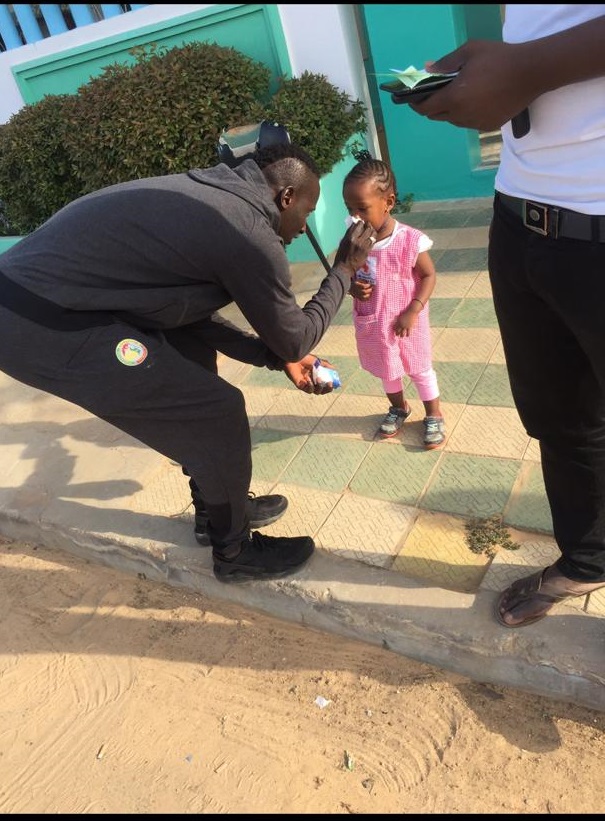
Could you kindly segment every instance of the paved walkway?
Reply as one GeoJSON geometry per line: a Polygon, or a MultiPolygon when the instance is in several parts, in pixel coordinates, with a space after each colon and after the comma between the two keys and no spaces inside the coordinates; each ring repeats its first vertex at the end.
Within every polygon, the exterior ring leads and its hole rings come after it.
{"type": "MultiPolygon", "coordinates": [[[[270,534],[314,535],[318,549],[308,568],[281,582],[222,585],[213,578],[209,551],[195,545],[187,482],[179,467],[74,406],[0,376],[0,533],[62,548],[102,563],[250,606],[274,615],[370,642],[488,683],[506,685],[605,710],[604,666],[605,590],[573,600],[539,623],[520,630],[506,630],[491,614],[496,594],[517,578],[553,562],[557,556],[541,475],[537,443],[526,435],[513,405],[486,270],[486,248],[491,199],[419,204],[401,218],[431,235],[439,282],[430,304],[434,354],[447,430],[446,444],[437,452],[422,448],[423,406],[411,386],[408,397],[414,411],[397,437],[384,441],[375,434],[388,406],[379,381],[358,368],[351,317],[349,297],[316,351],[338,367],[343,385],[328,396],[309,396],[296,390],[284,376],[222,358],[220,372],[244,391],[252,429],[254,474],[252,491],[285,493],[291,503],[283,518],[264,531],[270,534]]],[[[294,285],[301,305],[315,292],[325,272],[319,262],[293,265],[294,285]]],[[[247,328],[237,309],[225,314],[247,328]]]]}

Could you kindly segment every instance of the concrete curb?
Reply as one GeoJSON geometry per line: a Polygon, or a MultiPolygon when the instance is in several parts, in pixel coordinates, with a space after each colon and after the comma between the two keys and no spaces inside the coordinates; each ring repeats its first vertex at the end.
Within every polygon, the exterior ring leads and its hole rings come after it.
{"type": "Polygon", "coordinates": [[[561,605],[553,615],[520,631],[503,628],[493,618],[494,593],[482,590],[470,595],[425,585],[398,573],[335,557],[318,549],[307,566],[296,575],[282,581],[224,585],[213,577],[210,550],[188,545],[192,541],[189,524],[176,520],[164,522],[157,539],[129,539],[30,520],[14,511],[0,512],[0,530],[8,538],[63,550],[79,557],[159,582],[196,591],[213,598],[227,600],[277,618],[383,647],[399,654],[481,682],[516,688],[539,696],[556,699],[599,711],[605,710],[604,620],[561,605]]]}

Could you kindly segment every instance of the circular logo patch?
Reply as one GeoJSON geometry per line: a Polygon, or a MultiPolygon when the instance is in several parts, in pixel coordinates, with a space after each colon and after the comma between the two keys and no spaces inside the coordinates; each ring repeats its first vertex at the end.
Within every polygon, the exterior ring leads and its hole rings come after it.
{"type": "Polygon", "coordinates": [[[123,339],[117,345],[115,351],[118,361],[124,365],[129,366],[133,366],[140,365],[146,359],[148,352],[147,348],[140,342],[134,339],[123,339]]]}

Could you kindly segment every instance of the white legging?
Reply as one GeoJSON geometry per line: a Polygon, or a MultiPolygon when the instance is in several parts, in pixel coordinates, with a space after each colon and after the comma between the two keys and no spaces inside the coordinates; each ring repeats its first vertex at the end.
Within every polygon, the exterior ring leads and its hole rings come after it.
{"type": "MultiPolygon", "coordinates": [[[[439,397],[439,391],[436,373],[433,367],[417,374],[410,374],[410,378],[416,388],[419,397],[421,401],[429,401],[439,397]]],[[[402,378],[392,380],[382,380],[382,384],[386,394],[396,394],[402,390],[402,378]]]]}

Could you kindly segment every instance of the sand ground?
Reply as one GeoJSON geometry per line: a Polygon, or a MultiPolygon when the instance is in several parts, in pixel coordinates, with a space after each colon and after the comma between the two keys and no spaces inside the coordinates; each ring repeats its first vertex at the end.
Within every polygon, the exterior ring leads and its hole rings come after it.
{"type": "Polygon", "coordinates": [[[602,776],[605,766],[605,714],[509,689],[483,685],[378,648],[286,623],[188,591],[150,582],[55,551],[22,543],[0,541],[0,812],[6,814],[355,813],[602,813],[602,776]]]}

